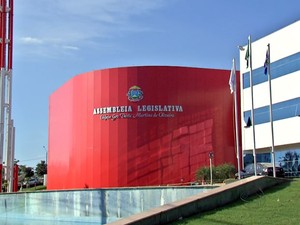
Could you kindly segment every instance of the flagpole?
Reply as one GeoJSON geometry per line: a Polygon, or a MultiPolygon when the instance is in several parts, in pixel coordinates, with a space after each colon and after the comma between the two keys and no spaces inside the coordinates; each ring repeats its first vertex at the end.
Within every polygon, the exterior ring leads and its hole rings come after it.
{"type": "Polygon", "coordinates": [[[238,120],[238,108],[237,99],[236,76],[236,69],[235,60],[233,57],[233,69],[235,78],[234,81],[234,103],[235,117],[235,121],[236,139],[236,147],[237,155],[238,173],[238,179],[241,179],[240,172],[240,149],[239,140],[239,136],[238,127],[239,129],[238,120]]]}
{"type": "Polygon", "coordinates": [[[254,112],[254,104],[253,91],[253,87],[252,70],[252,50],[251,41],[251,37],[249,34],[248,41],[249,55],[250,73],[250,78],[251,96],[251,116],[252,124],[253,142],[253,149],[254,167],[254,175],[257,176],[257,168],[256,151],[256,146],[255,129],[254,112]]]}
{"type": "Polygon", "coordinates": [[[271,131],[272,143],[272,148],[271,152],[272,154],[273,172],[273,176],[276,177],[276,172],[275,159],[274,142],[274,136],[273,121],[272,104],[272,93],[271,80],[270,63],[270,44],[266,45],[268,46],[267,53],[267,57],[266,55],[268,61],[265,63],[267,63],[268,73],[269,90],[270,104],[269,108],[270,118],[271,131]]]}

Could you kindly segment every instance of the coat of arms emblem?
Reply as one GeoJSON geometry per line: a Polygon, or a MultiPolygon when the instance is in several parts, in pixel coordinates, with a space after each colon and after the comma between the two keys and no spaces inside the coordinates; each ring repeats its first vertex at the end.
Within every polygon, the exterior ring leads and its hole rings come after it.
{"type": "Polygon", "coordinates": [[[137,102],[143,99],[143,92],[140,87],[136,86],[132,86],[129,90],[127,94],[128,98],[129,101],[133,102],[137,102]]]}

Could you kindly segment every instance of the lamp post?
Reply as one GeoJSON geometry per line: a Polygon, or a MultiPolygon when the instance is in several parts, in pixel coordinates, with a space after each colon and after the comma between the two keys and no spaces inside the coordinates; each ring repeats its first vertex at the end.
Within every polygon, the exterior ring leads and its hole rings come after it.
{"type": "Polygon", "coordinates": [[[47,150],[45,146],[43,146],[44,151],[45,149],[46,155],[46,159],[45,163],[47,166],[48,162],[48,154],[47,150]]]}
{"type": "Polygon", "coordinates": [[[213,184],[212,179],[212,159],[214,156],[213,152],[209,152],[210,166],[210,180],[211,186],[213,184]]]}
{"type": "MultiPolygon", "coordinates": [[[[45,146],[43,146],[44,151],[45,149],[46,155],[46,160],[45,165],[46,163],[45,167],[46,165],[46,171],[47,171],[48,163],[48,152],[45,146]]],[[[43,185],[46,186],[47,186],[47,172],[46,173],[45,175],[44,173],[44,180],[43,185]]]]}

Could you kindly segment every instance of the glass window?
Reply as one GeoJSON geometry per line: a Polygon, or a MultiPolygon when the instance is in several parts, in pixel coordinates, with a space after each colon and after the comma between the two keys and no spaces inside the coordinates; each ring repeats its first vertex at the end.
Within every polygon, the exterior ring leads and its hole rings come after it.
{"type": "MultiPolygon", "coordinates": [[[[291,73],[300,70],[300,53],[296,53],[287,57],[274,62],[272,62],[270,66],[272,79],[276,79],[277,78],[291,73]]],[[[264,69],[263,64],[262,62],[262,67],[260,67],[252,71],[252,72],[253,85],[255,85],[268,81],[268,76],[264,74],[264,69]]],[[[243,74],[243,89],[249,88],[250,86],[250,73],[248,72],[243,74]]]]}
{"type": "MultiPolygon", "coordinates": [[[[278,103],[274,104],[273,105],[273,121],[280,120],[293,117],[298,116],[300,115],[300,98],[297,98],[293,99],[278,103]]],[[[254,122],[256,125],[259,124],[266,123],[270,122],[269,107],[270,106],[263,106],[265,107],[261,107],[254,110],[254,122]]],[[[251,111],[249,110],[244,112],[244,116],[245,126],[250,124],[249,123],[249,118],[251,118],[251,111]]]]}
{"type": "MultiPolygon", "coordinates": [[[[283,168],[283,169],[285,173],[285,177],[300,177],[300,149],[291,149],[287,150],[277,151],[275,153],[275,165],[283,168]]],[[[262,153],[256,155],[257,161],[257,163],[264,162],[271,163],[271,153],[262,153]]],[[[245,168],[248,167],[253,167],[253,155],[251,154],[245,154],[244,159],[244,164],[245,168]]]]}

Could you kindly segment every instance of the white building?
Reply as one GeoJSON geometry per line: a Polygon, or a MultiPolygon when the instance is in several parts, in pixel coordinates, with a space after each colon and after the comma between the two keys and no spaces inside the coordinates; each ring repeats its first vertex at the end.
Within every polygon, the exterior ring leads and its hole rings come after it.
{"type": "Polygon", "coordinates": [[[267,45],[270,44],[270,68],[272,93],[273,131],[275,155],[280,151],[287,150],[300,150],[300,20],[292,24],[277,31],[258,40],[252,40],[252,75],[253,91],[254,131],[253,133],[252,121],[251,117],[252,105],[250,78],[250,68],[247,68],[245,57],[247,46],[244,46],[245,51],[240,51],[241,96],[242,142],[243,154],[252,154],[254,143],[253,134],[255,132],[256,154],[271,152],[272,142],[272,132],[270,120],[270,100],[268,76],[264,74],[264,64],[266,57],[267,45]],[[247,121],[250,126],[247,127],[247,121]]]}

